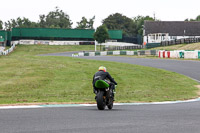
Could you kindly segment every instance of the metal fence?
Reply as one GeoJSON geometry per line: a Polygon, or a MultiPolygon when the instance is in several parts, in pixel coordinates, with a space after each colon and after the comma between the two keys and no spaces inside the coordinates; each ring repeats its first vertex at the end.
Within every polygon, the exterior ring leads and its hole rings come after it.
{"type": "Polygon", "coordinates": [[[177,39],[169,41],[162,41],[160,45],[163,46],[167,46],[171,45],[182,44],[187,43],[185,44],[194,43],[200,42],[200,38],[186,38],[184,39],[177,39]]]}
{"type": "Polygon", "coordinates": [[[117,46],[105,47],[106,52],[107,51],[120,50],[126,50],[137,49],[141,49],[144,47],[141,45],[137,45],[135,46],[117,46]]]}

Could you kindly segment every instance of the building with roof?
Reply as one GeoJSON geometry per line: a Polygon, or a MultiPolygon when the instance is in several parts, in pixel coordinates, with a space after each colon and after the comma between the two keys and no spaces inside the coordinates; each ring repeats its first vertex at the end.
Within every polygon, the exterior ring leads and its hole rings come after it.
{"type": "Polygon", "coordinates": [[[144,23],[143,36],[144,36],[143,40],[144,44],[153,43],[160,43],[163,41],[169,41],[177,39],[190,38],[199,38],[200,36],[200,21],[145,21],[144,23]]]}

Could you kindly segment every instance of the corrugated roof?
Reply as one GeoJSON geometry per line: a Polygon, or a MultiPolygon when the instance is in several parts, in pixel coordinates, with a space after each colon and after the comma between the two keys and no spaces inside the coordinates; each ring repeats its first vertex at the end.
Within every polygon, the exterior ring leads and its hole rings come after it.
{"type": "Polygon", "coordinates": [[[200,36],[200,21],[145,21],[144,24],[145,31],[145,35],[147,35],[153,33],[169,33],[170,36],[200,36]]]}

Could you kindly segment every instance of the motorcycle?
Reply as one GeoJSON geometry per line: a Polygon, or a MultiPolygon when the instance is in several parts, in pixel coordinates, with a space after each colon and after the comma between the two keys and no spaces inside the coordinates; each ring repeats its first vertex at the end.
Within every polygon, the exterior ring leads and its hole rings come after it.
{"type": "Polygon", "coordinates": [[[107,105],[108,109],[112,109],[113,108],[114,94],[112,89],[110,89],[110,87],[108,83],[106,81],[102,80],[97,80],[95,84],[95,87],[98,88],[97,91],[96,100],[97,104],[97,108],[100,110],[104,110],[107,105]]]}

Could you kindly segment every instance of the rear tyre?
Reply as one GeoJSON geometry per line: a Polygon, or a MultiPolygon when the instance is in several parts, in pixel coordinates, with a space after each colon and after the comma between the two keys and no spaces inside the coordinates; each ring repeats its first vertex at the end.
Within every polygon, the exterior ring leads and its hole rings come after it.
{"type": "Polygon", "coordinates": [[[106,105],[105,101],[104,92],[103,91],[99,91],[97,94],[97,108],[100,110],[104,110],[106,105]]]}

